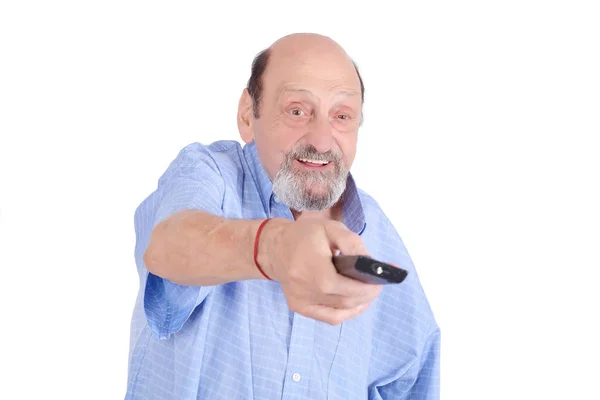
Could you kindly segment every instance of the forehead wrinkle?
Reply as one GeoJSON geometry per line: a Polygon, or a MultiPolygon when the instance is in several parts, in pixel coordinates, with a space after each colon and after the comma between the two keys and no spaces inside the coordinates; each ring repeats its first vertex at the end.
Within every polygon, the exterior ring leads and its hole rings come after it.
{"type": "MultiPolygon", "coordinates": [[[[318,96],[310,90],[305,88],[301,88],[289,87],[288,85],[284,85],[278,94],[277,99],[279,100],[284,93],[301,93],[307,95],[317,102],[318,96]]],[[[360,95],[360,92],[352,89],[345,88],[339,89],[336,93],[331,93],[340,87],[342,85],[336,85],[327,91],[330,92],[330,96],[334,98],[343,97],[355,97],[360,95]]]]}

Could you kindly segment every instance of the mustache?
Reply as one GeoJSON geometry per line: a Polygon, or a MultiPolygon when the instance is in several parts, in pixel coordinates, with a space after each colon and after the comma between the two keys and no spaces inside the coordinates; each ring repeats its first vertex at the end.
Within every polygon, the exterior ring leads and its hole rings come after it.
{"type": "Polygon", "coordinates": [[[338,149],[334,150],[330,150],[324,153],[319,152],[313,145],[307,145],[294,149],[288,153],[287,157],[290,162],[294,159],[299,159],[299,158],[315,160],[316,161],[322,161],[333,162],[339,164],[342,160],[342,154],[338,149]]]}

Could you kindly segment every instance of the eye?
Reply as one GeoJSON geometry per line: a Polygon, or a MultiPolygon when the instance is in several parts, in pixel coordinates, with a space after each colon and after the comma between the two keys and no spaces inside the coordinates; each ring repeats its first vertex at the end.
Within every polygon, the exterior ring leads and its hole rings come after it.
{"type": "Polygon", "coordinates": [[[346,114],[340,114],[336,115],[336,117],[338,120],[347,121],[351,119],[350,115],[346,114]]]}
{"type": "Polygon", "coordinates": [[[294,116],[302,116],[304,115],[304,111],[300,109],[293,109],[289,112],[294,116]]]}

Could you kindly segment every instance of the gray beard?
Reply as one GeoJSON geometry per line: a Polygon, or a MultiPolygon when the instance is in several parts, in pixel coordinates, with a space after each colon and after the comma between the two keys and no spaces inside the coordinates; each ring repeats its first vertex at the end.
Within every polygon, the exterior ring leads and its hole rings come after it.
{"type": "Polygon", "coordinates": [[[273,181],[273,191],[278,200],[297,212],[310,211],[321,211],[332,207],[338,202],[345,190],[349,172],[344,163],[340,152],[318,153],[313,146],[308,146],[302,149],[294,150],[287,154],[273,181]],[[328,172],[312,171],[293,171],[294,160],[298,158],[304,158],[316,160],[330,161],[334,168],[328,172]]]}

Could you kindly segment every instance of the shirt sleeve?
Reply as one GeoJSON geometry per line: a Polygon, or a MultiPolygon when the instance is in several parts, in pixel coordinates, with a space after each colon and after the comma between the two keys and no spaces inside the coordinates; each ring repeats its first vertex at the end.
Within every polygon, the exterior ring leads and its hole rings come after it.
{"type": "Polygon", "coordinates": [[[136,214],[136,232],[139,242],[136,256],[138,264],[142,264],[141,272],[144,289],[144,310],[147,322],[154,335],[160,339],[165,339],[180,330],[195,308],[199,306],[210,292],[213,287],[187,286],[176,284],[150,273],[145,267],[142,255],[147,247],[152,229],[163,220],[180,211],[192,209],[205,211],[218,216],[223,216],[222,206],[224,195],[224,182],[216,165],[205,146],[198,145],[186,147],[170,165],[159,181],[158,188],[142,205],[136,214]],[[147,208],[152,211],[144,213],[142,208],[147,208]]]}
{"type": "Polygon", "coordinates": [[[382,400],[436,400],[440,398],[440,330],[437,328],[428,338],[424,346],[420,359],[401,377],[385,386],[378,389],[382,400]]]}

